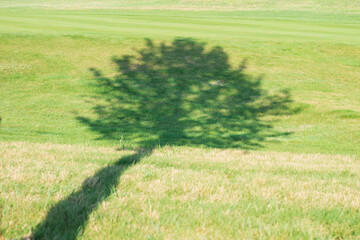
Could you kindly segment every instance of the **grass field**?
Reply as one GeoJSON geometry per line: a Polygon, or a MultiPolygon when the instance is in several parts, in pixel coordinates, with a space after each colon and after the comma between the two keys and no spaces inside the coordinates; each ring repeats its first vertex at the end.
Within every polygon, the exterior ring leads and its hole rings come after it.
{"type": "Polygon", "coordinates": [[[59,1],[17,0],[0,2],[0,238],[10,239],[31,236],[36,239],[260,239],[360,239],[360,207],[360,6],[358,1],[284,1],[219,1],[59,1]],[[127,62],[125,55],[136,55],[138,50],[141,57],[127,62]]]}

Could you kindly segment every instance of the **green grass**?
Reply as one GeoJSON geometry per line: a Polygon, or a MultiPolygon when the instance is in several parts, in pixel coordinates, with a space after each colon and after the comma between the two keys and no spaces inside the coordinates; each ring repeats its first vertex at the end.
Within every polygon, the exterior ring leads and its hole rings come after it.
{"type": "Polygon", "coordinates": [[[175,12],[171,14],[166,11],[154,12],[133,11],[124,13],[100,10],[89,11],[31,10],[2,10],[1,34],[1,65],[3,69],[1,98],[3,102],[0,110],[2,118],[1,137],[5,140],[18,140],[66,143],[98,143],[96,135],[77,122],[75,112],[90,112],[92,105],[86,103],[85,99],[94,95],[94,89],[90,85],[92,76],[88,68],[93,67],[98,68],[109,74],[114,73],[114,67],[111,63],[111,56],[134,53],[134,49],[142,47],[144,38],[171,40],[176,37],[190,37],[206,42],[211,46],[219,45],[228,53],[231,63],[236,67],[244,58],[248,58],[248,68],[246,72],[254,76],[263,75],[263,86],[269,90],[290,89],[294,101],[304,108],[300,114],[274,122],[275,128],[293,132],[292,136],[282,139],[273,139],[274,144],[267,142],[269,149],[283,151],[359,154],[360,146],[357,142],[360,137],[358,116],[359,110],[359,46],[360,32],[356,26],[360,22],[356,16],[341,15],[342,18],[331,18],[327,15],[319,15],[307,14],[307,18],[298,14],[284,13],[284,17],[274,13],[205,13],[175,12]],[[353,117],[343,118],[342,110],[351,112],[353,117]],[[28,94],[35,91],[36,95],[28,94]]]}
{"type": "MultiPolygon", "coordinates": [[[[47,229],[47,237],[52,240],[56,235],[71,239],[110,239],[129,238],[150,239],[187,238],[280,238],[359,239],[360,217],[359,209],[360,105],[360,15],[357,1],[224,1],[44,1],[17,1],[0,2],[0,234],[7,239],[41,233],[47,229]],[[212,144],[193,144],[189,141],[152,141],[152,154],[134,153],[133,148],[143,147],[148,138],[159,139],[159,134],[146,130],[143,123],[138,121],[143,128],[135,128],[129,122],[129,128],[121,128],[109,137],[93,125],[79,121],[79,117],[102,120],[93,107],[104,104],[112,96],[103,94],[90,68],[97,68],[112,82],[118,73],[112,57],[132,54],[145,47],[145,38],[169,44],[178,37],[207,43],[205,52],[219,45],[227,53],[232,70],[241,64],[243,59],[247,59],[247,68],[243,71],[252,79],[262,77],[261,89],[272,94],[288,88],[293,102],[290,108],[301,110],[293,114],[260,116],[256,122],[267,123],[274,132],[286,134],[268,136],[250,151],[227,144],[218,145],[222,150],[211,148],[212,144]],[[67,225],[64,220],[66,213],[73,224],[67,225]],[[125,133],[125,129],[133,129],[130,135],[125,133]]],[[[208,137],[218,138],[217,132],[208,131],[208,137]]],[[[170,133],[171,126],[164,124],[170,133]]],[[[111,117],[118,116],[115,110],[111,117]]]]}

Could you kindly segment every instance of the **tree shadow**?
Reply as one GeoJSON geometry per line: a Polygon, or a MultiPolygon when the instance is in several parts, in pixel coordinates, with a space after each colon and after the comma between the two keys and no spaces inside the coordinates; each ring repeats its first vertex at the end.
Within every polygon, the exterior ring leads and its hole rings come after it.
{"type": "Polygon", "coordinates": [[[105,77],[99,69],[91,68],[95,76],[98,94],[94,99],[94,109],[95,117],[77,116],[78,120],[100,134],[102,139],[120,140],[137,145],[143,149],[133,155],[122,158],[116,163],[102,169],[93,176],[85,180],[81,189],[73,193],[50,209],[44,221],[33,230],[32,239],[75,239],[84,228],[91,212],[115,190],[121,174],[132,164],[136,163],[151,153],[153,148],[160,145],[193,146],[252,149],[261,147],[263,142],[270,136],[280,136],[289,134],[273,130],[272,121],[266,121],[264,117],[295,113],[290,107],[291,101],[289,92],[284,90],[270,94],[261,87],[261,77],[255,78],[245,73],[246,61],[242,62],[238,68],[231,68],[227,53],[220,47],[207,48],[205,43],[189,39],[176,39],[169,44],[163,43],[157,44],[150,40],[146,40],[146,47],[137,51],[137,55],[127,55],[113,59],[119,73],[114,77],[105,77]]]}
{"type": "Polygon", "coordinates": [[[206,48],[206,44],[190,39],[176,39],[170,44],[163,43],[157,44],[148,39],[145,47],[137,51],[137,55],[128,55],[112,59],[118,70],[118,74],[112,78],[104,76],[99,69],[91,68],[97,81],[96,86],[99,92],[93,109],[97,117],[92,117],[77,116],[78,120],[87,125],[94,131],[100,133],[102,139],[114,139],[142,146],[176,145],[250,149],[260,147],[267,137],[285,135],[289,133],[274,131],[271,122],[263,120],[265,116],[273,116],[292,113],[290,107],[291,100],[289,91],[283,90],[270,94],[261,87],[262,77],[255,78],[245,73],[246,61],[242,62],[238,68],[231,68],[227,53],[220,47],[206,48]]]}
{"type": "Polygon", "coordinates": [[[82,232],[88,220],[90,213],[94,211],[100,203],[106,199],[115,191],[122,173],[133,164],[135,164],[143,158],[151,154],[152,149],[138,149],[134,154],[123,157],[113,164],[106,167],[97,172],[95,175],[86,179],[83,183],[81,189],[69,195],[66,199],[62,200],[50,209],[44,221],[37,225],[30,238],[31,239],[58,239],[75,240],[82,232]]]}

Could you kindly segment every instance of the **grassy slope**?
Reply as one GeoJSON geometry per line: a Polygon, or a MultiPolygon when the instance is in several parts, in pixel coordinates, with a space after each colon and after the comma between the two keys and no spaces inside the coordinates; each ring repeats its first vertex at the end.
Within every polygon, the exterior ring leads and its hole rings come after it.
{"type": "Polygon", "coordinates": [[[75,120],[76,112],[88,113],[91,106],[85,103],[86,98],[94,94],[89,84],[89,67],[96,67],[111,73],[111,56],[132,52],[134,48],[141,46],[146,36],[156,40],[170,40],[178,36],[195,38],[213,45],[219,45],[229,52],[233,64],[237,66],[243,57],[248,59],[248,73],[255,75],[264,75],[264,87],[273,90],[289,87],[295,101],[303,106],[303,112],[290,118],[284,118],[274,124],[279,129],[293,132],[292,136],[285,139],[272,139],[280,142],[274,144],[268,143],[269,149],[284,151],[358,154],[360,147],[357,143],[359,136],[359,75],[360,50],[359,46],[360,32],[357,26],[360,21],[356,15],[321,15],[286,13],[280,16],[274,13],[230,13],[204,12],[195,14],[190,12],[142,11],[123,12],[104,10],[81,11],[39,10],[0,10],[1,42],[2,52],[0,62],[3,69],[1,98],[3,102],[0,110],[2,118],[1,138],[9,140],[46,141],[65,143],[98,143],[96,136],[75,120]]]}
{"type": "MultiPolygon", "coordinates": [[[[149,234],[157,238],[181,236],[190,238],[195,231],[199,233],[198,238],[205,237],[215,238],[225,234],[234,237],[278,237],[359,237],[358,189],[360,144],[360,94],[360,40],[358,6],[356,1],[340,2],[322,1],[310,6],[308,1],[298,9],[310,12],[231,12],[143,10],[77,10],[6,8],[13,7],[40,6],[42,1],[2,1],[0,12],[0,115],[2,119],[0,130],[1,150],[0,198],[2,202],[1,232],[7,238],[25,235],[39,223],[50,207],[79,187],[84,180],[128,152],[117,152],[112,148],[90,147],[94,145],[119,146],[119,141],[96,140],[98,136],[75,120],[76,114],[91,114],[91,105],[86,99],[95,94],[88,67],[98,67],[108,74],[114,73],[110,61],[112,56],[131,52],[142,45],[145,36],[157,40],[170,40],[177,36],[192,37],[224,48],[230,53],[231,61],[235,66],[245,57],[249,60],[247,72],[253,75],[264,74],[264,87],[271,90],[289,88],[296,103],[304,109],[300,114],[275,120],[274,126],[280,130],[294,132],[289,137],[270,140],[264,143],[264,153],[251,152],[249,156],[240,151],[175,148],[160,149],[124,173],[113,195],[90,215],[83,238],[98,236],[105,238],[134,237],[136,228],[141,239],[149,234]],[[310,154],[286,154],[267,151],[307,153],[345,154],[353,157],[310,154]],[[17,143],[13,141],[40,142],[45,144],[17,143]],[[77,145],[52,145],[44,142],[71,144],[77,145]],[[198,209],[199,215],[188,216],[198,209]]],[[[71,2],[46,1],[54,8],[119,7],[191,8],[196,10],[198,5],[218,9],[229,5],[250,10],[274,10],[275,6],[259,0],[258,5],[241,2],[220,2],[213,4],[201,1],[191,3],[183,1],[138,3],[108,1],[104,3],[85,1],[76,6],[71,2]]],[[[287,1],[282,9],[295,10],[295,2],[287,1]]]]}

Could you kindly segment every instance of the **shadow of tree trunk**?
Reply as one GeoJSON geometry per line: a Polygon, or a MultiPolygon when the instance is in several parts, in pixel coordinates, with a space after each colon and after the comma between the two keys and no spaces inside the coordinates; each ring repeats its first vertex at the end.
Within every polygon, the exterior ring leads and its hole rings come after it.
{"type": "Polygon", "coordinates": [[[136,153],[123,157],[113,164],[106,167],[97,172],[96,174],[86,179],[83,183],[81,189],[71,194],[65,199],[59,202],[49,210],[45,219],[41,223],[37,225],[30,238],[33,239],[61,239],[72,240],[76,239],[78,235],[82,233],[90,214],[95,210],[100,203],[108,198],[116,189],[120,177],[124,171],[132,165],[138,163],[143,158],[151,154],[152,149],[139,149],[136,153]]]}

